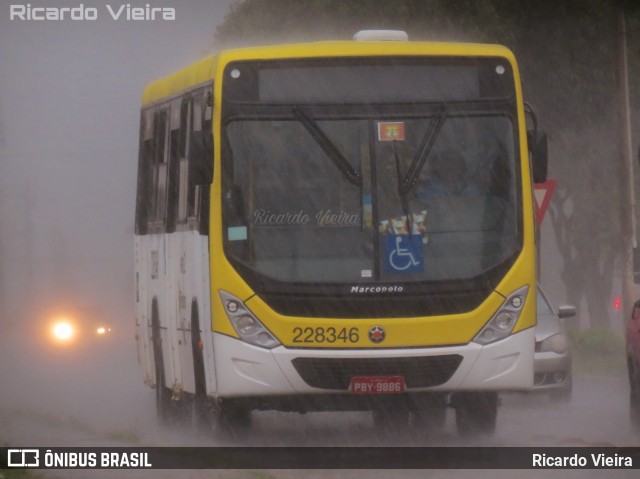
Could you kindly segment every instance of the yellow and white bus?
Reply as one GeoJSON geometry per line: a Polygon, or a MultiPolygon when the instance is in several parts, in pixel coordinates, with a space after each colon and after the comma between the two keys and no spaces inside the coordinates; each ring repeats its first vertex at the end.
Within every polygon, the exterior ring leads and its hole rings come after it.
{"type": "MultiPolygon", "coordinates": [[[[224,50],[147,86],[142,97],[135,242],[136,338],[145,384],[155,388],[160,421],[194,410],[200,424],[245,429],[254,410],[298,411],[373,410],[375,423],[389,428],[410,422],[441,426],[447,406],[455,407],[459,432],[492,431],[496,422],[499,391],[531,389],[533,382],[534,327],[536,323],[536,253],[531,178],[546,176],[546,149],[530,156],[519,75],[514,55],[503,46],[455,43],[409,42],[398,32],[360,32],[353,40],[224,50]]],[[[529,131],[529,142],[546,147],[546,140],[529,131]]]]}

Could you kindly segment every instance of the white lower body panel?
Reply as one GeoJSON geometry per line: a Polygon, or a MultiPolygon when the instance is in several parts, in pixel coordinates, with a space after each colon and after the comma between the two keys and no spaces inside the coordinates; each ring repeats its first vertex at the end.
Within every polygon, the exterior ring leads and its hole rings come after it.
{"type": "Polygon", "coordinates": [[[290,349],[281,346],[272,350],[267,350],[249,345],[237,339],[214,333],[214,347],[217,381],[217,397],[233,397],[335,393],[341,391],[333,389],[323,389],[309,386],[298,373],[292,363],[294,358],[392,358],[460,355],[462,360],[452,376],[444,383],[434,387],[408,389],[408,392],[478,390],[504,391],[509,390],[530,390],[533,385],[534,329],[530,328],[491,345],[483,346],[473,343],[461,346],[421,348],[352,350],[290,349]]]}

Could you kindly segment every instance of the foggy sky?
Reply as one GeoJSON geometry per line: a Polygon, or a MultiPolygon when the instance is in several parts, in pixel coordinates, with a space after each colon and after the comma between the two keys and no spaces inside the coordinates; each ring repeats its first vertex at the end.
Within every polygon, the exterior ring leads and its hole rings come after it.
{"type": "Polygon", "coordinates": [[[32,308],[35,298],[45,307],[57,303],[108,310],[119,321],[131,322],[133,273],[133,232],[140,96],[145,84],[181,68],[211,52],[214,47],[213,35],[216,25],[223,20],[232,0],[179,0],[113,1],[105,2],[54,0],[28,2],[33,6],[77,7],[81,3],[99,10],[97,21],[9,21],[10,4],[20,2],[0,0],[0,213],[3,225],[0,229],[0,300],[4,297],[0,310],[3,322],[21,320],[25,302],[32,308]],[[104,6],[106,2],[115,9],[126,2],[133,6],[174,7],[176,12],[176,21],[114,21],[104,6]]]}

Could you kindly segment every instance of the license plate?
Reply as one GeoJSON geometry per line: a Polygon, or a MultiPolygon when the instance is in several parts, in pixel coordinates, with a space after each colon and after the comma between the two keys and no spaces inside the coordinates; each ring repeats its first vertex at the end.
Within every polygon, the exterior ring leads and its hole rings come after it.
{"type": "Polygon", "coordinates": [[[406,388],[405,381],[403,376],[358,376],[356,377],[352,377],[351,382],[349,387],[349,391],[354,394],[396,394],[405,392],[406,388]]]}

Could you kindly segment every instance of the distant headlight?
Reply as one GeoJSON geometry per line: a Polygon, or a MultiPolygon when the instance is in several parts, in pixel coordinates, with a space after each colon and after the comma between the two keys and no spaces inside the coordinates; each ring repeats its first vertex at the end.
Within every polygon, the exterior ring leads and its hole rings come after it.
{"type": "Polygon", "coordinates": [[[75,333],[74,328],[69,322],[65,321],[59,321],[53,325],[52,330],[53,337],[58,341],[63,342],[70,341],[73,337],[75,333]]]}
{"type": "Polygon", "coordinates": [[[564,354],[568,351],[566,335],[559,333],[554,335],[547,338],[539,343],[536,348],[536,351],[543,352],[554,352],[558,354],[564,354]]]}

